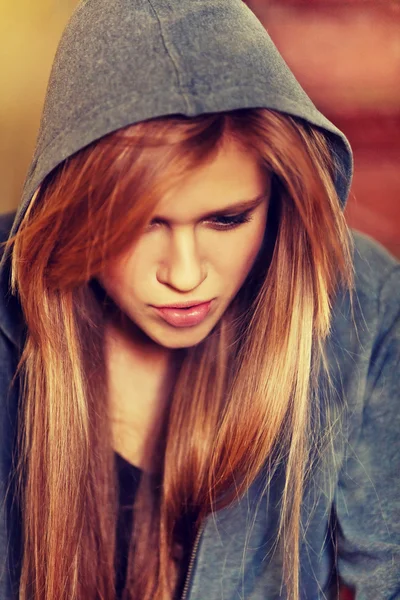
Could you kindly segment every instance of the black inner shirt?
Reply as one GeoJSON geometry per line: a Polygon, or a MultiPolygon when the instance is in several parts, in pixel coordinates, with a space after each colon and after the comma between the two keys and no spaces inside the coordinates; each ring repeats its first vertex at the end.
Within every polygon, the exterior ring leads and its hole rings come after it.
{"type": "MultiPolygon", "coordinates": [[[[133,520],[132,507],[140,481],[142,473],[141,469],[125,460],[120,454],[115,453],[116,465],[118,473],[119,485],[119,508],[117,526],[117,550],[116,573],[116,586],[117,600],[121,599],[126,578],[128,550],[134,524],[133,520]]],[[[180,574],[175,596],[176,600],[181,598],[185,582],[191,555],[191,551],[194,540],[194,522],[195,518],[186,516],[178,523],[177,530],[177,537],[178,549],[180,556],[179,560],[180,574]]]]}

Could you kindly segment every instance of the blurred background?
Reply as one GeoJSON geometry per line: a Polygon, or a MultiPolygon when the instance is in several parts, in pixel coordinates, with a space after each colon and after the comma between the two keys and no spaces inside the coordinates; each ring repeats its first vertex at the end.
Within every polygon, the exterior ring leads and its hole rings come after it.
{"type": "MultiPolygon", "coordinates": [[[[261,20],[288,64],[319,109],[346,133],[353,147],[355,158],[355,178],[346,214],[349,225],[375,238],[400,259],[400,0],[246,0],[248,4],[261,20]]],[[[0,213],[14,209],[18,205],[24,179],[33,151],[47,82],[52,61],[63,28],[77,1],[71,0],[0,0],[0,213]]],[[[352,598],[351,592],[342,589],[342,600],[352,598]]]]}
{"type": "MultiPolygon", "coordinates": [[[[346,213],[349,224],[377,239],[395,255],[400,256],[400,0],[246,0],[248,4],[261,20],[288,64],[319,109],[346,133],[353,147],[355,156],[355,172],[354,183],[346,213]]],[[[63,28],[77,1],[73,0],[0,0],[0,213],[14,209],[18,204],[25,175],[32,156],[46,87],[53,57],[63,28]]]]}
{"type": "Polygon", "coordinates": [[[248,0],[247,3],[262,21],[290,68],[319,109],[347,135],[354,149],[355,171],[353,187],[346,212],[348,223],[378,240],[400,258],[400,0],[248,0]]]}

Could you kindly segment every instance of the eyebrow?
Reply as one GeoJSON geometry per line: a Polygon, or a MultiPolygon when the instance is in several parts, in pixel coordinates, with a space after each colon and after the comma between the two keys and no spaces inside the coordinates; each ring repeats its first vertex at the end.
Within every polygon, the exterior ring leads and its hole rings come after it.
{"type": "MultiPolygon", "coordinates": [[[[200,216],[200,220],[206,219],[211,217],[218,216],[226,215],[229,213],[233,213],[248,212],[258,207],[268,196],[268,194],[264,193],[263,194],[253,199],[249,200],[240,201],[232,204],[221,209],[216,210],[209,212],[201,217],[200,216]]],[[[163,218],[156,215],[151,219],[161,221],[167,221],[163,218]]]]}

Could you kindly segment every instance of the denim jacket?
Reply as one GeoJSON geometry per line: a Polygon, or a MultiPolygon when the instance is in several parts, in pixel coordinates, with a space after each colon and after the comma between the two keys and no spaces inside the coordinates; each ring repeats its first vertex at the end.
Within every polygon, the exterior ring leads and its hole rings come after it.
{"type": "MultiPolygon", "coordinates": [[[[353,166],[351,149],[345,136],[317,110],[286,65],[260,22],[241,0],[84,0],[79,4],[63,34],[52,69],[36,148],[17,212],[0,217],[1,241],[17,230],[33,196],[43,179],[61,162],[91,142],[123,126],[154,117],[180,113],[188,116],[253,107],[264,107],[298,117],[319,128],[326,138],[335,164],[335,187],[344,208],[350,186],[353,166]]],[[[337,441],[325,470],[314,469],[302,505],[301,527],[304,534],[300,550],[300,592],[302,600],[333,598],[337,577],[356,590],[356,600],[400,600],[400,401],[399,396],[400,316],[400,264],[380,244],[353,230],[354,245],[355,299],[352,315],[348,293],[338,293],[333,309],[332,327],[327,346],[331,379],[334,384],[334,400],[338,406],[337,441]]],[[[279,469],[264,494],[266,472],[262,470],[243,498],[206,519],[196,540],[184,593],[184,600],[273,600],[284,597],[280,552],[274,552],[283,476],[279,469]]],[[[12,600],[17,597],[21,543],[21,516],[6,489],[13,486],[12,450],[15,438],[19,393],[18,382],[9,389],[24,342],[25,326],[18,299],[10,294],[10,254],[5,252],[0,263],[0,558],[0,600],[12,600]]]]}

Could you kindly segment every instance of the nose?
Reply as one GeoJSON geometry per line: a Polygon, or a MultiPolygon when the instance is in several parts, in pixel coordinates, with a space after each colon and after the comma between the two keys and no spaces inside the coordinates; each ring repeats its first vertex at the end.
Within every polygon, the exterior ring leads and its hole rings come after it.
{"type": "Polygon", "coordinates": [[[172,287],[181,292],[188,292],[196,288],[203,282],[206,277],[206,271],[204,261],[201,257],[195,235],[183,230],[171,233],[167,250],[167,254],[163,258],[157,271],[157,278],[159,282],[172,287]]]}

